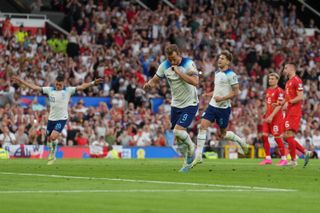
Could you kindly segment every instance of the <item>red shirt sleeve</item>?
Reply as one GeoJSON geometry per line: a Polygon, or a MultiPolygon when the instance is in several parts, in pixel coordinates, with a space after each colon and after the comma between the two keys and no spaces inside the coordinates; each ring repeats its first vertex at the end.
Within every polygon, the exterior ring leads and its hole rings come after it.
{"type": "Polygon", "coordinates": [[[297,92],[302,91],[303,91],[303,83],[301,79],[300,78],[296,78],[295,83],[295,89],[297,92]]]}

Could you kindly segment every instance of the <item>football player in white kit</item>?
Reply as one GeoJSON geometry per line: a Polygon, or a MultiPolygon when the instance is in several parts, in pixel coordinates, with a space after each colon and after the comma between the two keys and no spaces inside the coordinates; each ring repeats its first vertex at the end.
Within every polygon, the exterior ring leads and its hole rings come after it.
{"type": "Polygon", "coordinates": [[[155,75],[143,87],[147,90],[156,87],[159,83],[160,79],[165,77],[168,82],[171,89],[172,100],[171,107],[171,124],[177,143],[185,158],[184,164],[180,171],[181,172],[187,172],[189,169],[188,165],[192,164],[195,146],[190,137],[186,129],[191,123],[197,112],[198,108],[198,102],[197,87],[199,80],[197,68],[192,60],[181,56],[178,47],[173,44],[166,47],[166,54],[167,60],[161,63],[155,75]]]}
{"type": "Polygon", "coordinates": [[[216,122],[220,129],[220,137],[226,140],[230,140],[239,144],[241,147],[244,153],[248,153],[248,146],[245,140],[241,138],[231,131],[226,130],[228,125],[229,119],[231,112],[231,99],[239,94],[239,88],[238,77],[233,70],[230,69],[231,64],[232,60],[232,54],[228,51],[223,51],[219,56],[218,61],[218,65],[219,71],[215,72],[214,87],[213,91],[204,96],[212,96],[211,100],[208,107],[202,116],[200,129],[197,138],[197,146],[195,158],[191,166],[193,167],[197,164],[202,162],[202,153],[203,149],[206,139],[208,127],[214,122],[216,122]]]}
{"type": "Polygon", "coordinates": [[[50,108],[48,121],[47,128],[47,135],[48,145],[50,149],[50,153],[48,159],[48,165],[53,164],[56,159],[56,153],[58,138],[66,123],[68,118],[68,108],[70,97],[78,90],[85,90],[85,89],[103,82],[103,79],[97,79],[89,83],[84,83],[79,86],[75,87],[65,87],[64,83],[64,79],[63,75],[58,75],[56,79],[55,87],[41,87],[29,82],[23,80],[16,76],[12,77],[13,80],[19,84],[21,84],[33,90],[40,91],[48,96],[50,108]]]}

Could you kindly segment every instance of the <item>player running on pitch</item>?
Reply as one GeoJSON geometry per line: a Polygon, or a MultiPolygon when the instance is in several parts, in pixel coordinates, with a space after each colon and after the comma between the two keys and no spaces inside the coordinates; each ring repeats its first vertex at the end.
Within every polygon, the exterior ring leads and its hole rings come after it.
{"type": "Polygon", "coordinates": [[[248,145],[245,140],[241,138],[231,131],[227,131],[227,128],[231,111],[231,99],[239,94],[239,88],[238,77],[232,69],[230,68],[232,60],[232,54],[228,51],[222,51],[218,59],[218,65],[219,71],[215,72],[214,88],[213,92],[205,95],[208,96],[212,96],[211,100],[208,107],[202,116],[200,129],[197,138],[197,146],[195,158],[191,166],[192,167],[202,162],[202,155],[203,149],[206,139],[208,127],[214,122],[216,122],[220,129],[220,135],[223,139],[232,141],[238,143],[241,147],[244,153],[248,153],[248,145]]]}
{"type": "Polygon", "coordinates": [[[182,57],[178,48],[176,45],[171,45],[166,48],[167,60],[161,63],[155,75],[144,85],[144,89],[150,89],[156,87],[159,83],[160,79],[165,77],[170,85],[172,97],[171,110],[171,122],[173,131],[178,145],[181,149],[182,153],[185,157],[184,165],[180,170],[180,172],[187,172],[189,169],[188,165],[192,162],[195,146],[190,137],[186,129],[191,123],[197,112],[198,108],[198,98],[196,86],[198,85],[199,81],[198,72],[194,63],[191,59],[182,57]]]}
{"type": "Polygon", "coordinates": [[[96,85],[103,82],[103,79],[97,79],[89,83],[84,83],[79,86],[75,87],[65,87],[64,82],[64,78],[62,75],[58,75],[56,79],[55,87],[41,87],[29,82],[23,80],[16,76],[12,77],[12,80],[29,88],[36,91],[40,91],[45,94],[48,95],[50,108],[47,129],[48,145],[50,149],[50,153],[48,159],[48,165],[53,164],[56,159],[56,153],[58,138],[66,123],[68,118],[68,106],[71,95],[73,94],[78,90],[84,90],[89,87],[96,85]]]}

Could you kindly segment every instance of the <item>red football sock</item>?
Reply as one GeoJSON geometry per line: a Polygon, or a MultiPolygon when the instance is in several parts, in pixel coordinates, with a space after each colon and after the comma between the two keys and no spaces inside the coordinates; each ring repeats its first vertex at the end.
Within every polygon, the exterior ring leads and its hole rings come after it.
{"type": "Polygon", "coordinates": [[[262,136],[263,145],[266,155],[266,156],[270,156],[270,145],[268,140],[268,136],[262,136]]]}
{"type": "Polygon", "coordinates": [[[281,155],[281,156],[285,156],[285,151],[284,144],[281,138],[275,138],[275,140],[278,146],[279,151],[281,155]]]}
{"type": "Polygon", "coordinates": [[[296,149],[297,149],[302,153],[306,152],[305,151],[305,149],[301,144],[300,146],[300,142],[299,144],[296,140],[294,140],[296,145],[296,149]]]}
{"type": "Polygon", "coordinates": [[[288,137],[286,140],[289,146],[289,151],[291,158],[291,159],[293,162],[296,158],[296,143],[293,137],[288,137]]]}

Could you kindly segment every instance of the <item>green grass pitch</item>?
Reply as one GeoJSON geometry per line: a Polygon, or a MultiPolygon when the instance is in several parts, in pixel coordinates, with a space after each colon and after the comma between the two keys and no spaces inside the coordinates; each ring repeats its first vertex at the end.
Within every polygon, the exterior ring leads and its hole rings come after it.
{"type": "Polygon", "coordinates": [[[53,212],[90,213],[101,212],[105,213],[124,212],[136,213],[177,212],[185,213],[190,212],[231,212],[235,213],[255,212],[259,213],[266,212],[270,213],[281,212],[319,212],[320,203],[320,161],[312,159],[307,168],[302,168],[303,161],[299,161],[299,165],[295,168],[270,166],[258,166],[258,160],[241,159],[237,160],[207,160],[202,164],[193,169],[188,173],[177,173],[182,163],[182,159],[117,160],[95,159],[69,160],[57,160],[54,165],[47,166],[45,160],[12,159],[0,161],[0,213],[16,213],[49,213],[53,212]]]}

